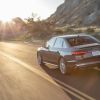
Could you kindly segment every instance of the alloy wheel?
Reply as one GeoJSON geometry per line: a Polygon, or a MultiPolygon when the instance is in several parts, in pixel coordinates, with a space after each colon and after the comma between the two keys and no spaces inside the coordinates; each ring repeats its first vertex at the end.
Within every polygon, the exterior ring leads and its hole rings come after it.
{"type": "Polygon", "coordinates": [[[66,74],[67,72],[66,64],[65,63],[63,58],[61,58],[60,61],[60,70],[62,74],[66,74]]]}

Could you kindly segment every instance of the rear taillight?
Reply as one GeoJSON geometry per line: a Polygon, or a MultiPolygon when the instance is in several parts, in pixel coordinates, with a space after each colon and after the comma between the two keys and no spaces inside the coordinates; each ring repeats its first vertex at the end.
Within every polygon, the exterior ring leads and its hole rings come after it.
{"type": "Polygon", "coordinates": [[[86,54],[86,51],[76,51],[72,52],[72,55],[82,55],[86,54]]]}

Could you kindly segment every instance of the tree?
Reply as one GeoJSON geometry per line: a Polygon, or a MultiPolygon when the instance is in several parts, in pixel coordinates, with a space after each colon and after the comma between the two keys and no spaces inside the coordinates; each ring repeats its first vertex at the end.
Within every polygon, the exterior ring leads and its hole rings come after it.
{"type": "Polygon", "coordinates": [[[31,23],[30,24],[34,23],[37,16],[37,14],[33,13],[32,12],[31,16],[25,19],[27,23],[31,23]]]}

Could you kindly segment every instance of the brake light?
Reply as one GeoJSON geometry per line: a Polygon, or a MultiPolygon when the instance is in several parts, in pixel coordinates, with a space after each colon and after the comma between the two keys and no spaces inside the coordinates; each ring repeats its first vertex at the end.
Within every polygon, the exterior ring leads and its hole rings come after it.
{"type": "Polygon", "coordinates": [[[76,51],[72,52],[72,55],[82,55],[86,54],[86,51],[76,51]]]}

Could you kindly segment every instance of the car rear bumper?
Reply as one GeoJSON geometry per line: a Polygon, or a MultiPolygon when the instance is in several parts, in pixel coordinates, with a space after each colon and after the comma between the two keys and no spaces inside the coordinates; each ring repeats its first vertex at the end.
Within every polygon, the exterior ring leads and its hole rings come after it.
{"type": "Polygon", "coordinates": [[[70,61],[67,62],[67,63],[69,67],[74,68],[81,68],[79,69],[83,68],[81,69],[88,68],[92,68],[98,66],[96,67],[100,67],[100,61],[96,61],[88,62],[82,62],[80,63],[74,60],[70,61]]]}
{"type": "Polygon", "coordinates": [[[76,64],[76,67],[78,68],[82,67],[80,68],[84,67],[82,68],[87,67],[95,67],[96,65],[100,66],[100,61],[95,61],[93,62],[88,62],[84,63],[76,64]]]}

